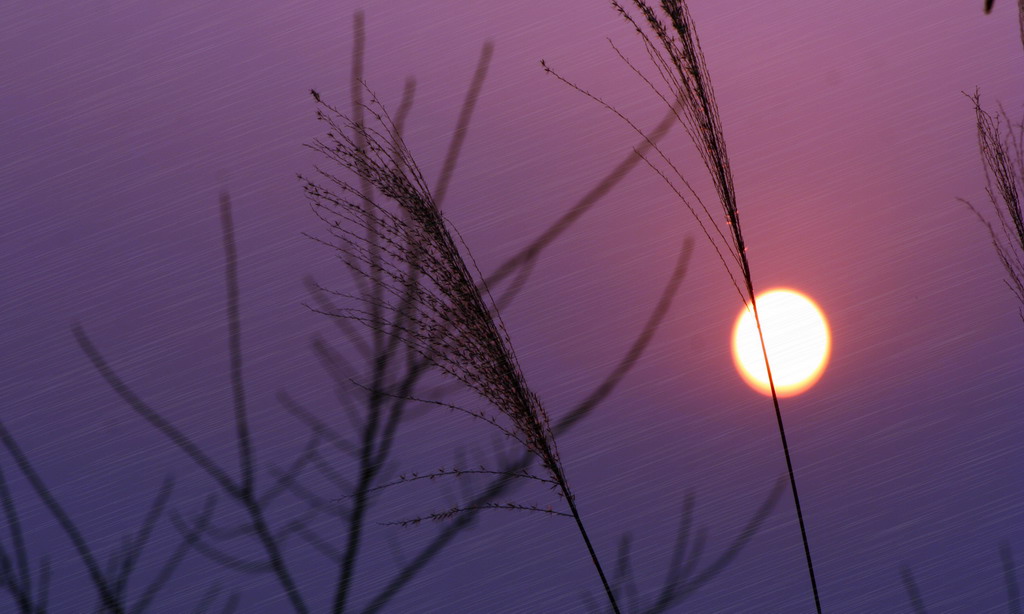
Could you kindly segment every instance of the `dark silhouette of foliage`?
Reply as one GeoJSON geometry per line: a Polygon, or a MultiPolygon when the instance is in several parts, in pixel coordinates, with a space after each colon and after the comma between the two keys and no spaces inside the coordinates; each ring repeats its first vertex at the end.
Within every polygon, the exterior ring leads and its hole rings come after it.
{"type": "MultiPolygon", "coordinates": [[[[467,250],[442,214],[422,174],[388,113],[373,95],[371,102],[361,107],[374,118],[369,126],[319,99],[317,117],[328,125],[326,140],[316,140],[310,147],[371,186],[385,199],[381,203],[343,178],[318,166],[316,180],[302,179],[312,209],[327,225],[334,241],[327,244],[343,254],[350,267],[371,279],[371,292],[340,297],[357,300],[363,307],[347,307],[330,314],[364,324],[376,332],[385,333],[418,353],[423,359],[483,397],[500,416],[466,410],[471,415],[487,421],[534,455],[565,501],[578,527],[614,611],[620,611],[577,507],[576,500],[565,474],[546,409],[526,382],[506,330],[482,277],[461,253],[467,250]],[[386,323],[381,313],[386,311],[391,319],[386,323]]],[[[510,503],[458,506],[426,517],[443,520],[468,509],[513,509],[521,511],[545,511],[535,506],[510,503]]]]}
{"type": "MultiPolygon", "coordinates": [[[[458,519],[468,512],[499,509],[569,515],[575,519],[604,586],[612,611],[618,611],[615,596],[583,525],[555,444],[555,434],[546,411],[526,384],[499,314],[500,303],[491,296],[490,284],[507,278],[513,265],[531,265],[543,243],[536,242],[491,277],[485,277],[476,268],[461,238],[447,220],[401,135],[401,116],[392,117],[372,92],[360,83],[370,101],[355,97],[352,114],[346,114],[316,93],[317,117],[326,124],[326,135],[309,146],[335,165],[351,174],[353,180],[318,165],[315,177],[302,179],[312,210],[326,224],[330,239],[313,238],[337,251],[356,277],[357,293],[336,292],[317,286],[319,293],[349,302],[349,306],[325,308],[323,299],[312,309],[343,321],[356,321],[377,334],[390,337],[488,402],[494,413],[431,400],[426,402],[481,419],[522,445],[528,457],[521,463],[497,471],[482,467],[478,472],[500,476],[497,483],[523,479],[546,482],[556,486],[568,506],[569,513],[535,505],[485,499],[394,522],[404,526],[428,520],[458,519]],[[544,477],[524,473],[532,456],[547,473],[544,477]]],[[[671,109],[652,136],[646,136],[631,158],[615,170],[615,179],[639,161],[671,124],[676,111],[671,109]]],[[[411,481],[465,475],[463,469],[442,470],[401,478],[378,488],[411,481]]],[[[668,605],[687,592],[664,589],[662,601],[668,605]]],[[[575,218],[565,218],[556,227],[557,233],[575,218]]],[[[567,418],[570,424],[584,414],[572,412],[567,418]]],[[[707,579],[716,574],[712,565],[702,576],[707,579]]],[[[765,509],[772,509],[776,496],[771,495],[765,509]]],[[[680,277],[688,248],[676,271],[680,277]]],[[[551,231],[540,238],[546,242],[555,236],[551,231]]],[[[446,185],[446,172],[442,171],[440,185],[446,185]]],[[[405,395],[408,401],[425,401],[405,395]]]]}
{"type": "MultiPolygon", "coordinates": [[[[720,116],[710,76],[691,14],[685,0],[663,0],[653,4],[643,0],[624,2],[612,0],[612,6],[639,36],[656,76],[648,76],[611,42],[612,49],[649,91],[662,101],[694,145],[715,188],[722,215],[713,215],[704,201],[673,160],[656,143],[651,146],[654,155],[642,155],[643,160],[664,182],[691,214],[714,249],[732,284],[754,317],[761,344],[774,411],[785,459],[816,610],[821,614],[821,603],[791,455],[760,320],[746,242],[743,235],[732,173],[720,116]]],[[[631,119],[601,98],[564,77],[542,61],[545,71],[570,87],[612,112],[642,138],[648,137],[631,119]]]]}
{"type": "MultiPolygon", "coordinates": [[[[665,317],[684,276],[691,249],[687,241],[657,303],[617,363],[580,402],[554,421],[525,385],[496,310],[521,292],[540,255],[626,176],[665,133],[673,120],[671,113],[555,223],[485,277],[464,261],[454,268],[438,268],[437,255],[460,256],[457,235],[445,235],[439,205],[455,170],[493,54],[487,43],[475,68],[431,202],[437,211],[419,209],[420,234],[401,235],[397,244],[385,240],[397,223],[410,220],[367,214],[355,217],[363,250],[346,255],[358,289],[373,300],[362,315],[371,324],[369,336],[343,318],[335,318],[343,350],[317,335],[309,345],[337,392],[338,406],[327,419],[282,391],[277,397],[283,409],[308,429],[308,440],[284,467],[259,451],[249,419],[252,401],[247,393],[241,291],[232,204],[226,193],[220,197],[220,216],[225,263],[228,379],[237,467],[222,461],[135,391],[80,324],[72,326],[73,338],[98,374],[133,412],[151,425],[211,480],[214,487],[197,510],[187,512],[173,507],[174,479],[164,480],[137,527],[105,556],[106,545],[92,542],[58,494],[50,490],[12,433],[0,422],[0,441],[29,485],[72,544],[95,594],[96,612],[154,612],[189,555],[199,555],[226,572],[196,594],[195,612],[242,611],[243,591],[230,583],[230,574],[272,577],[291,610],[308,613],[325,595],[333,612],[379,612],[486,511],[506,510],[561,514],[565,512],[508,500],[519,484],[533,482],[560,488],[575,518],[579,517],[553,442],[603,403],[636,366],[665,317]],[[446,387],[427,389],[428,375],[439,366],[437,347],[404,345],[402,335],[418,335],[432,343],[439,340],[482,355],[467,368],[448,365],[470,383],[475,382],[503,407],[511,435],[528,443],[522,454],[505,455],[494,468],[478,468],[462,459],[431,474],[396,476],[390,467],[401,427],[411,415],[432,404],[456,405],[426,397],[443,397],[446,387]],[[462,479],[469,474],[490,480],[476,492],[464,490],[465,500],[427,517],[445,521],[428,543],[400,560],[395,574],[376,592],[356,591],[368,524],[385,524],[371,515],[377,492],[396,484],[423,479],[462,479]],[[325,559],[337,571],[334,586],[313,586],[304,579],[296,562],[300,552],[325,559]],[[461,330],[422,306],[441,299],[454,300],[473,317],[461,330]],[[409,255],[395,294],[385,287],[391,250],[404,249],[409,255]],[[449,294],[430,297],[425,292],[436,279],[447,280],[449,294]],[[157,552],[146,547],[159,537],[173,546],[157,552]],[[321,494],[325,484],[342,497],[321,494]],[[502,293],[490,299],[488,287],[502,293]]],[[[6,532],[0,538],[0,586],[20,613],[50,612],[51,585],[61,579],[41,545],[30,539],[7,476],[0,470],[0,501],[6,532]]],[[[731,544],[715,559],[700,566],[704,533],[692,539],[693,505],[689,498],[664,582],[649,601],[629,597],[644,613],[665,611],[721,572],[745,547],[777,503],[781,489],[777,484],[731,544]]],[[[414,174],[415,164],[405,150],[395,146],[414,103],[415,81],[410,78],[390,127],[388,151],[372,149],[382,135],[367,133],[364,111],[376,103],[363,101],[364,19],[355,15],[353,70],[351,144],[384,160],[401,161],[392,170],[414,174]]],[[[336,296],[310,278],[306,280],[314,310],[337,314],[336,296]]],[[[355,190],[369,201],[376,184],[371,173],[355,190]]],[[[402,198],[415,196],[409,184],[397,184],[402,198]]],[[[369,174],[372,168],[364,157],[357,167],[369,174]]],[[[629,568],[619,564],[618,576],[628,575],[629,568]]]]}
{"type": "MultiPolygon", "coordinates": [[[[173,489],[173,479],[165,479],[136,532],[125,536],[120,547],[110,555],[105,565],[70,513],[46,484],[10,431],[0,421],[0,441],[47,510],[57,521],[61,530],[70,540],[96,591],[97,611],[115,613],[142,613],[148,611],[154,600],[178,569],[190,547],[186,538],[159,564],[158,571],[136,595],[130,594],[129,584],[138,568],[145,549],[165,511],[173,489]]],[[[0,470],[0,496],[10,537],[10,546],[0,544],[0,585],[10,593],[19,613],[47,613],[53,573],[50,558],[44,555],[39,559],[37,575],[31,569],[32,545],[27,540],[17,505],[4,474],[0,470]]]]}
{"type": "Polygon", "coordinates": [[[1024,213],[1021,201],[1021,191],[1024,187],[1024,125],[1012,122],[1002,107],[997,114],[989,114],[981,107],[980,93],[976,92],[971,98],[976,116],[979,148],[986,179],[986,191],[991,207],[990,211],[994,222],[972,203],[961,199],[975,214],[988,231],[996,254],[1006,274],[1005,282],[1021,305],[1020,314],[1024,320],[1024,213]]]}

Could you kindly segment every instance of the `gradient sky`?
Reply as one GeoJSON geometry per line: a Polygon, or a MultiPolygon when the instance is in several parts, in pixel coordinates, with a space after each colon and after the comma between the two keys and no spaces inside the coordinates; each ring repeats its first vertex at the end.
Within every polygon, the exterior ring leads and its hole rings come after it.
{"type": "MultiPolygon", "coordinates": [[[[295,178],[315,161],[301,145],[320,134],[308,90],[347,105],[353,12],[366,10],[367,81],[390,106],[397,106],[405,77],[417,77],[417,100],[408,123],[408,143],[430,179],[435,178],[481,45],[492,39],[496,51],[445,209],[486,271],[549,225],[633,147],[635,138],[616,118],[542,72],[540,59],[651,127],[662,113],[604,40],[637,50],[631,31],[604,2],[525,0],[513,3],[136,0],[12,1],[0,4],[0,252],[2,417],[95,542],[115,544],[123,517],[136,518],[165,473],[179,477],[176,510],[193,513],[210,487],[185,459],[117,400],[74,344],[69,325],[78,320],[139,393],[225,459],[232,455],[217,194],[226,188],[234,200],[241,255],[245,344],[255,427],[267,462],[283,464],[304,444],[303,430],[276,405],[275,392],[285,388],[332,420],[331,392],[307,347],[310,334],[336,335],[331,324],[302,306],[306,273],[339,288],[347,277],[331,254],[300,235],[320,230],[295,178]]],[[[930,609],[946,612],[1005,612],[999,545],[1006,541],[1024,561],[1021,436],[1024,431],[1024,328],[984,229],[958,198],[985,203],[970,93],[1017,116],[1024,102],[1024,61],[1013,2],[999,2],[987,17],[980,1],[692,1],[692,7],[720,104],[756,286],[795,286],[818,300],[833,326],[833,360],[816,388],[782,402],[826,612],[908,612],[899,569],[910,565],[930,609]]],[[[785,469],[770,402],[747,388],[733,370],[727,342],[740,303],[708,243],[700,242],[668,319],[639,367],[601,409],[558,443],[599,552],[612,561],[620,534],[631,532],[642,587],[656,588],[686,494],[694,493],[711,554],[733,537],[785,469]]],[[[529,380],[554,416],[573,406],[616,362],[652,308],[684,238],[700,231],[656,176],[640,167],[543,256],[524,294],[503,314],[529,380]]],[[[497,513],[483,519],[394,602],[393,612],[584,612],[580,593],[600,590],[578,536],[562,519],[497,513]]],[[[788,493],[738,561],[679,608],[691,612],[813,612],[799,536],[788,493]]],[[[489,448],[487,433],[448,414],[420,418],[402,432],[397,470],[429,469],[451,463],[456,449],[489,448]]],[[[38,538],[69,571],[54,590],[54,612],[75,612],[83,589],[69,546],[22,481],[15,481],[38,538]]],[[[436,528],[376,528],[358,586],[369,592],[394,573],[393,549],[413,548],[436,528]]],[[[397,489],[374,510],[381,522],[431,510],[444,495],[397,489]]],[[[207,588],[216,568],[194,556],[165,611],[185,611],[207,588]]],[[[269,580],[244,578],[243,612],[284,611],[269,580]]],[[[665,142],[687,173],[703,173],[685,135],[677,129],[665,142]]],[[[332,575],[310,563],[309,583],[332,575]]]]}

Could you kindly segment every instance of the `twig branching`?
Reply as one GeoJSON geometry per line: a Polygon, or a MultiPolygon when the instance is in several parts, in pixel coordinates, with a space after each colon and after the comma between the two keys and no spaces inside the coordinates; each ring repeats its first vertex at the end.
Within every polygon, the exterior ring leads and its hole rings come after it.
{"type": "MultiPolygon", "coordinates": [[[[214,524],[215,496],[211,494],[199,514],[168,513],[172,481],[165,481],[147,511],[139,529],[123,538],[102,558],[5,429],[3,442],[75,546],[97,592],[97,611],[142,613],[159,607],[158,597],[192,550],[200,553],[226,571],[274,575],[294,612],[308,612],[306,600],[285,555],[298,542],[338,567],[332,611],[350,610],[353,582],[372,494],[389,484],[388,460],[407,405],[424,405],[414,394],[418,383],[437,361],[437,351],[420,352],[406,343],[407,361],[393,360],[404,339],[420,335],[430,340],[487,331],[477,342],[455,346],[492,352],[463,375],[483,379],[516,364],[497,310],[519,292],[541,253],[605,196],[657,143],[674,120],[672,112],[557,222],[486,278],[470,262],[462,261],[462,302],[477,310],[477,328],[455,329],[441,316],[438,329],[424,331],[421,321],[424,289],[436,290],[435,279],[423,274],[433,264],[424,258],[418,243],[388,243],[380,229],[396,221],[368,206],[353,229],[364,237],[352,254],[343,254],[354,271],[369,320],[379,325],[366,338],[344,318],[334,320],[360,360],[354,362],[319,338],[312,343],[313,350],[335,384],[339,401],[356,428],[344,434],[282,392],[281,403],[310,430],[309,443],[288,466],[269,467],[269,480],[257,479],[256,445],[250,428],[244,378],[238,260],[230,202],[225,194],[220,198],[226,276],[229,373],[238,468],[223,463],[137,394],[108,361],[81,326],[73,326],[74,337],[99,374],[126,404],[164,435],[210,477],[227,499],[243,509],[243,521],[227,525],[214,524]],[[144,585],[130,591],[146,545],[155,540],[156,522],[166,516],[180,539],[144,585]],[[400,285],[386,270],[396,245],[416,245],[400,273],[407,276],[400,285]],[[355,503],[350,506],[320,496],[304,480],[312,475],[323,479],[355,503]],[[340,547],[312,524],[322,516],[340,520],[348,530],[340,547]],[[325,454],[331,451],[359,460],[357,479],[349,480],[325,454]],[[281,524],[272,520],[270,507],[286,498],[304,508],[281,524]],[[259,547],[241,557],[224,549],[227,541],[249,539],[259,547]],[[369,386],[351,388],[351,377],[371,375],[369,386]],[[486,287],[508,284],[497,301],[492,299],[486,287]]],[[[555,478],[529,471],[533,463],[562,472],[552,438],[574,426],[605,400],[634,368],[664,318],[683,277],[691,250],[688,241],[658,302],[627,352],[602,382],[553,427],[517,371],[502,381],[504,387],[494,398],[540,415],[519,422],[500,410],[487,416],[531,443],[521,456],[499,458],[495,469],[470,469],[459,459],[455,467],[413,479],[434,479],[475,475],[491,479],[479,495],[463,489],[463,502],[428,517],[447,521],[432,540],[412,556],[400,556],[399,571],[360,611],[379,612],[481,513],[490,510],[528,511],[574,517],[597,564],[564,475],[562,493],[572,513],[506,501],[515,484],[531,480],[562,489],[555,478]]],[[[24,536],[22,521],[4,475],[0,474],[0,502],[7,531],[0,543],[0,589],[8,593],[20,613],[48,612],[53,571],[49,558],[37,555],[24,536]]],[[[453,174],[493,52],[487,43],[476,66],[444,163],[433,204],[437,210],[453,174]]],[[[356,14],[353,61],[353,117],[357,126],[381,125],[382,117],[367,109],[384,110],[374,99],[363,103],[364,18],[356,14]]],[[[194,611],[237,611],[242,596],[218,582],[200,597],[194,611]]],[[[389,132],[377,136],[399,135],[413,103],[416,82],[409,79],[389,132]]],[[[378,153],[406,172],[408,153],[397,137],[378,153]]],[[[353,197],[369,203],[378,198],[376,183],[363,176],[353,197]]],[[[320,311],[336,313],[329,294],[310,281],[311,293],[320,311]]],[[[449,252],[458,256],[462,238],[447,235],[449,252]]],[[[349,131],[364,152],[372,150],[363,133],[349,131]]]]}
{"type": "MultiPolygon", "coordinates": [[[[376,120],[372,136],[382,140],[375,146],[365,134],[345,139],[336,137],[367,129],[361,122],[350,121],[316,96],[322,120],[329,124],[329,138],[312,145],[359,177],[361,187],[366,185],[363,176],[372,175],[387,188],[371,181],[366,189],[354,190],[351,184],[318,168],[319,180],[329,184],[330,190],[307,181],[314,210],[328,223],[333,241],[323,241],[339,249],[360,281],[361,293],[353,296],[326,290],[315,284],[316,311],[341,317],[334,319],[340,323],[356,320],[402,340],[417,353],[417,364],[432,363],[455,344],[446,335],[471,335],[472,326],[449,332],[460,323],[451,313],[464,295],[481,294],[473,315],[485,312],[498,323],[498,335],[490,334],[491,342],[475,346],[496,347],[507,341],[497,313],[501,305],[518,293],[540,253],[579,219],[651,151],[673,123],[678,110],[670,109],[650,134],[644,136],[632,152],[549,229],[481,282],[471,283],[468,275],[454,274],[422,254],[423,230],[410,230],[402,225],[418,218],[407,213],[400,198],[412,198],[411,208],[420,216],[419,223],[431,229],[443,229],[445,221],[418,189],[426,188],[401,138],[401,118],[391,119],[373,96],[361,113],[376,120]],[[370,217],[358,207],[367,206],[378,220],[374,230],[385,229],[387,236],[372,238],[358,222],[370,217]],[[366,293],[367,270],[380,272],[384,293],[366,293]],[[346,309],[333,304],[328,297],[373,303],[361,309],[346,309]],[[459,290],[445,294],[433,283],[460,277],[459,290]],[[512,281],[497,301],[492,300],[486,289],[506,280],[512,281]],[[385,247],[373,251],[358,242],[367,235],[385,247]],[[393,315],[380,321],[372,317],[374,304],[393,315]],[[383,206],[365,197],[370,190],[384,196],[383,206]]],[[[493,509],[504,493],[522,478],[538,455],[528,449],[523,456],[492,472],[494,479],[478,496],[442,512],[406,520],[405,525],[430,519],[449,521],[431,543],[411,558],[402,557],[400,571],[363,612],[377,612],[483,511],[493,509]]],[[[558,423],[555,434],[570,429],[602,403],[634,367],[665,316],[684,275],[692,247],[688,239],[663,294],[631,347],[604,381],[558,423]]],[[[686,581],[682,574],[694,574],[703,539],[688,554],[675,556],[665,584],[650,606],[653,613],[673,606],[722,571],[746,545],[777,502],[782,489],[777,486],[735,542],[724,554],[686,581]]],[[[450,476],[458,472],[443,470],[364,489],[368,493],[392,484],[450,476]]],[[[465,411],[497,425],[495,416],[441,402],[428,402],[456,411],[465,411]]],[[[460,240],[452,239],[438,251],[457,256],[460,240]]],[[[381,391],[381,395],[408,402],[424,402],[411,396],[381,391]]],[[[487,373],[489,366],[464,375],[470,385],[474,374],[487,373]]],[[[521,504],[498,505],[502,508],[523,511],[521,504]]],[[[496,416],[509,417],[499,410],[496,416]]],[[[427,240],[437,240],[427,232],[427,240]]]]}
{"type": "MultiPolygon", "coordinates": [[[[233,394],[236,438],[240,456],[239,478],[234,477],[196,444],[192,439],[139,397],[129,385],[118,375],[81,326],[76,324],[73,329],[76,340],[97,371],[126,404],[164,435],[212,477],[221,490],[242,507],[249,517],[254,532],[266,558],[260,564],[276,577],[284,590],[293,609],[300,614],[310,612],[293,573],[288,567],[281,545],[272,532],[267,516],[267,511],[261,503],[254,485],[253,455],[245,402],[242,357],[237,256],[234,247],[234,227],[232,219],[230,198],[223,194],[220,200],[223,241],[225,249],[228,327],[231,385],[233,394]]],[[[214,550],[205,546],[199,535],[185,532],[190,544],[209,556],[214,550]]],[[[226,554],[221,560],[231,560],[226,554]]]]}

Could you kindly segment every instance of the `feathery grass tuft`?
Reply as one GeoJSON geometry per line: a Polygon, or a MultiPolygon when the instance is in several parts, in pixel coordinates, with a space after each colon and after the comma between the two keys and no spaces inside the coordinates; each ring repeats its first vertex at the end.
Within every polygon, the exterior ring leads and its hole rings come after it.
{"type": "MultiPolygon", "coordinates": [[[[705,59],[691,14],[685,0],[662,0],[657,3],[635,0],[628,3],[612,0],[611,5],[639,36],[655,75],[650,77],[611,42],[612,49],[648,90],[663,102],[695,146],[715,188],[722,214],[715,216],[678,167],[660,146],[647,140],[654,155],[638,153],[644,161],[666,184],[693,216],[714,249],[738,295],[753,313],[760,338],[776,419],[789,475],[816,611],[821,614],[821,604],[791,456],[759,316],[752,274],[741,224],[733,177],[718,107],[705,59]]],[[[630,118],[604,100],[564,77],[542,61],[545,71],[610,111],[642,137],[647,137],[630,118]]]]}
{"type": "Polygon", "coordinates": [[[1021,193],[1024,188],[1024,124],[1012,122],[1002,106],[996,114],[987,113],[982,107],[979,92],[970,97],[973,104],[977,123],[978,143],[986,178],[986,193],[995,216],[994,223],[970,202],[961,199],[977,216],[987,229],[997,256],[1006,273],[1005,282],[1021,305],[1019,312],[1024,321],[1024,210],[1022,210],[1021,193]]]}
{"type": "MultiPolygon", "coordinates": [[[[312,211],[326,223],[333,241],[321,241],[337,250],[352,270],[370,280],[370,290],[357,295],[336,294],[362,304],[329,314],[360,322],[375,331],[389,335],[416,351],[427,361],[486,400],[502,419],[501,425],[494,416],[478,415],[517,441],[537,459],[564,498],[582,536],[614,611],[619,612],[614,596],[583,523],[564,471],[546,409],[528,386],[494,300],[458,232],[447,222],[391,116],[368,87],[370,102],[357,104],[361,118],[351,118],[316,96],[317,118],[328,126],[326,138],[314,140],[310,147],[377,191],[382,199],[321,167],[317,167],[318,180],[302,178],[312,211]]],[[[515,504],[485,504],[487,509],[544,510],[515,504]]],[[[434,519],[450,518],[464,509],[456,508],[428,516],[434,519]]]]}

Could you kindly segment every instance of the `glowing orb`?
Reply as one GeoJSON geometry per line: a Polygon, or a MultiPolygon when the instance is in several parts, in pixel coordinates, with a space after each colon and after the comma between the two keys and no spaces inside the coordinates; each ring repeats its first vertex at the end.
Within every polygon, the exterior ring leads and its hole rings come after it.
{"type": "MultiPolygon", "coordinates": [[[[794,396],[807,390],[819,380],[825,369],[830,355],[831,339],[828,323],[821,309],[808,297],[794,290],[780,288],[767,291],[755,297],[776,392],[779,397],[794,396]]],[[[733,329],[732,342],[732,354],[737,370],[747,384],[759,392],[770,396],[771,392],[761,343],[753,311],[748,305],[740,314],[733,329]]]]}

